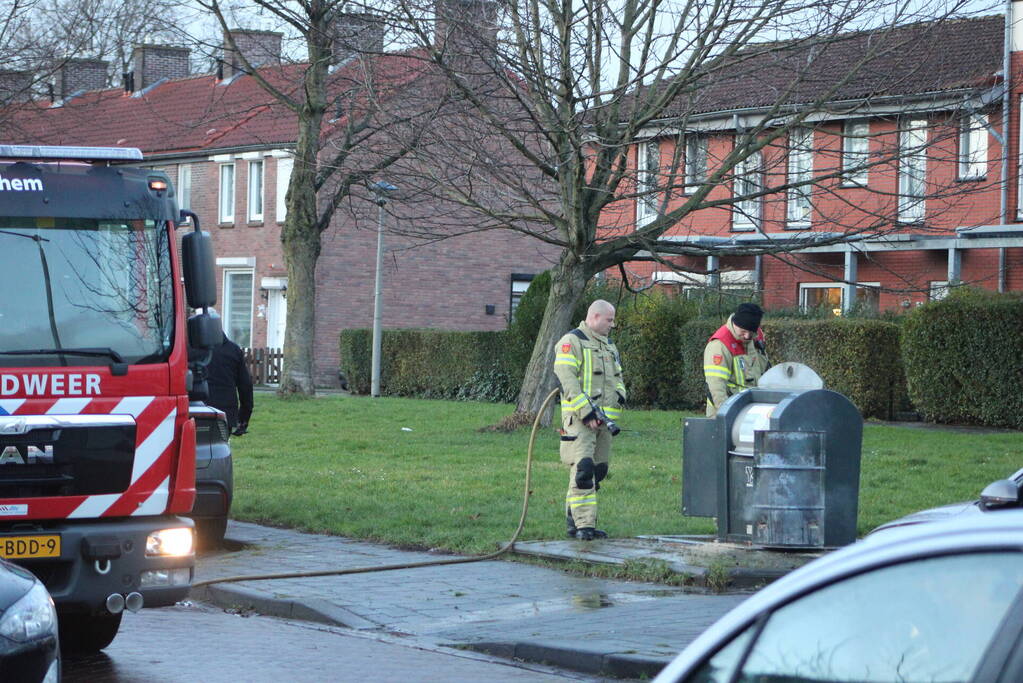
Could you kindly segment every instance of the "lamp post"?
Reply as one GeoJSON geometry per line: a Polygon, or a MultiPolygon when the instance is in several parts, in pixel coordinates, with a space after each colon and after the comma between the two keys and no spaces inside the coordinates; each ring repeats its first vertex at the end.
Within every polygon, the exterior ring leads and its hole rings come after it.
{"type": "Polygon", "coordinates": [[[376,259],[372,345],[371,390],[371,397],[380,397],[381,356],[382,336],[381,326],[382,320],[382,275],[384,220],[385,215],[384,208],[388,197],[399,188],[384,181],[379,181],[369,185],[375,196],[375,202],[378,206],[378,233],[376,259]]]}

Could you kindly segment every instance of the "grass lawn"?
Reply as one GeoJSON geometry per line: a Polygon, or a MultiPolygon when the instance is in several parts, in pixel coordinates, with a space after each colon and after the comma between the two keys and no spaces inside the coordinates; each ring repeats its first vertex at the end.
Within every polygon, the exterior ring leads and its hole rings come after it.
{"type": "MultiPolygon", "coordinates": [[[[513,534],[520,515],[529,427],[510,434],[476,431],[511,413],[511,406],[485,403],[333,396],[287,401],[259,392],[249,434],[231,439],[235,460],[235,496],[232,516],[238,519],[418,547],[433,547],[473,553],[495,550],[513,534]]],[[[867,424],[864,435],[858,528],[861,534],[883,522],[922,508],[976,497],[983,486],[1023,466],[1023,433],[918,429],[867,424]]],[[[681,413],[668,411],[627,411],[621,423],[624,431],[615,438],[609,477],[600,489],[600,526],[616,537],[649,534],[714,533],[712,519],[683,517],[680,512],[681,413]]],[[[536,440],[530,509],[521,539],[562,539],[567,469],[558,462],[558,438],[553,429],[543,429],[536,440]]]]}

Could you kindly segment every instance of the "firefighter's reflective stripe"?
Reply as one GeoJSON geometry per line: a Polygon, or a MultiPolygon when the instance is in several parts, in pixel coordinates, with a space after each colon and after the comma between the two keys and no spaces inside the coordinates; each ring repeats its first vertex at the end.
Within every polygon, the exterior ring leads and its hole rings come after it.
{"type": "Polygon", "coordinates": [[[569,367],[578,368],[581,362],[572,354],[558,353],[555,359],[555,365],[567,366],[569,367]]]}
{"type": "Polygon", "coordinates": [[[746,387],[745,378],[745,355],[737,355],[733,357],[733,374],[728,380],[729,387],[733,389],[744,388],[746,387]]]}
{"type": "Polygon", "coordinates": [[[615,420],[619,419],[621,417],[622,411],[620,408],[612,407],[606,407],[606,405],[603,409],[605,413],[610,419],[615,420]]]}
{"type": "Polygon", "coordinates": [[[593,368],[593,353],[591,348],[583,348],[583,361],[582,378],[583,392],[592,397],[592,392],[593,376],[592,372],[593,368]]]}
{"type": "Polygon", "coordinates": [[[715,377],[727,380],[729,380],[730,373],[726,366],[714,365],[704,365],[704,373],[706,377],[715,377]]]}
{"type": "Polygon", "coordinates": [[[562,399],[561,404],[563,410],[574,411],[579,410],[588,403],[585,394],[578,394],[575,398],[570,400],[562,399]]]}
{"type": "Polygon", "coordinates": [[[597,504],[596,493],[592,492],[578,496],[568,496],[568,503],[571,508],[576,508],[584,506],[594,506],[597,504]]]}

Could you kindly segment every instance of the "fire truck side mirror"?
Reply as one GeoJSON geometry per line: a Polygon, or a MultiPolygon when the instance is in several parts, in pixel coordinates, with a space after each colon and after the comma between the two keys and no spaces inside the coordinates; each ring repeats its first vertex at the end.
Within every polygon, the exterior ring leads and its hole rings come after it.
{"type": "Polygon", "coordinates": [[[214,311],[207,311],[191,316],[188,320],[188,342],[191,347],[197,349],[212,349],[223,342],[223,332],[221,318],[214,311]]]}
{"type": "Polygon", "coordinates": [[[193,309],[209,307],[215,305],[217,300],[217,291],[214,266],[214,254],[211,236],[208,232],[197,230],[182,236],[182,261],[185,289],[188,306],[193,309]]]}

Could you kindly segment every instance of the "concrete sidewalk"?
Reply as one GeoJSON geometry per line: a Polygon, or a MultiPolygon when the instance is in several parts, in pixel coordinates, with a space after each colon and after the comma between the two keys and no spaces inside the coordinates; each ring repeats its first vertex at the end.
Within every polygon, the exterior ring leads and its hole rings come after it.
{"type": "MultiPolygon", "coordinates": [[[[559,570],[500,560],[346,575],[215,584],[193,590],[192,598],[257,613],[323,622],[430,648],[467,648],[504,657],[544,663],[591,674],[631,678],[651,677],[705,628],[747,596],[749,591],[722,595],[694,592],[663,585],[578,577],[559,570]]],[[[435,560],[453,556],[438,553],[405,551],[374,544],[231,521],[228,530],[229,549],[198,557],[196,581],[234,576],[365,567],[435,560]]],[[[545,543],[546,553],[569,554],[574,549],[620,561],[617,545],[639,554],[635,539],[620,541],[545,543]]]]}

